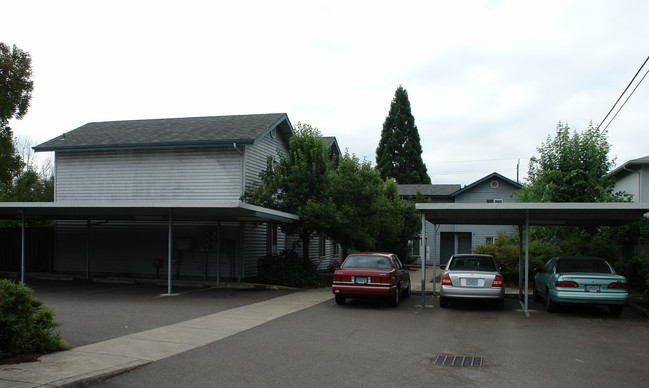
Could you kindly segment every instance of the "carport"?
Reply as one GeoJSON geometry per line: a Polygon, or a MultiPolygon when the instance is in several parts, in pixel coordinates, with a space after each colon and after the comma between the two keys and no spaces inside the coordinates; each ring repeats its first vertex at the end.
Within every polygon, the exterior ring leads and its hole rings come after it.
{"type": "MultiPolygon", "coordinates": [[[[213,222],[217,223],[230,221],[245,222],[265,222],[272,221],[280,223],[289,223],[298,220],[298,216],[292,214],[252,205],[239,201],[83,201],[65,202],[16,202],[0,203],[0,219],[15,220],[20,220],[22,229],[21,246],[21,282],[24,283],[25,267],[25,230],[27,221],[36,220],[76,220],[87,221],[90,229],[91,220],[100,220],[107,221],[111,220],[143,222],[166,222],[168,226],[168,293],[172,294],[172,276],[173,226],[175,221],[206,222],[213,222]]],[[[87,269],[91,260],[89,248],[86,252],[87,269]]],[[[217,248],[217,261],[219,253],[217,248]]],[[[89,241],[85,242],[89,247],[89,241]]]]}
{"type": "MultiPolygon", "coordinates": [[[[506,225],[519,226],[519,268],[525,269],[519,278],[519,296],[522,300],[524,312],[528,310],[529,244],[529,226],[533,225],[574,226],[619,226],[642,220],[645,213],[649,213],[649,204],[626,203],[472,203],[416,203],[416,209],[420,211],[422,216],[422,236],[426,236],[426,220],[434,225],[449,224],[494,225],[506,225]]],[[[425,305],[425,269],[426,257],[422,261],[422,306],[425,305]]],[[[420,252],[425,252],[425,239],[423,237],[420,241],[420,252]]],[[[435,291],[435,282],[433,282],[433,294],[435,291]]]]}

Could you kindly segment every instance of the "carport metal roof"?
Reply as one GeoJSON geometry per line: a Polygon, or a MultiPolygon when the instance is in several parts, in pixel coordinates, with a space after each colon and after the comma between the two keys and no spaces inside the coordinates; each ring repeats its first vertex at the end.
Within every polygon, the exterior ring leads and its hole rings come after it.
{"type": "Polygon", "coordinates": [[[612,226],[628,224],[642,219],[644,214],[649,212],[649,204],[626,203],[484,203],[417,203],[416,207],[425,217],[430,222],[434,224],[478,224],[501,225],[524,225],[527,219],[530,225],[560,225],[599,226],[608,225],[612,226]]]}
{"type": "MultiPolygon", "coordinates": [[[[172,258],[172,224],[176,221],[222,221],[259,222],[272,221],[284,223],[290,223],[300,219],[296,215],[248,204],[240,201],[62,201],[58,202],[16,202],[0,203],[0,219],[12,219],[21,220],[22,224],[21,282],[24,282],[25,262],[25,220],[115,220],[152,221],[167,221],[169,237],[168,256],[168,268],[171,268],[172,258]]],[[[172,286],[171,271],[168,271],[168,293],[171,294],[172,286]]]]}
{"type": "Polygon", "coordinates": [[[298,216],[292,214],[252,205],[239,201],[193,201],[71,201],[49,202],[14,202],[0,203],[0,219],[23,219],[23,214],[26,220],[40,219],[63,220],[134,220],[139,221],[168,220],[170,213],[175,221],[261,221],[292,222],[298,220],[298,216]]]}
{"type": "MultiPolygon", "coordinates": [[[[422,213],[422,236],[425,236],[425,221],[435,224],[508,225],[525,226],[525,275],[524,310],[528,310],[528,276],[529,272],[528,229],[529,225],[589,226],[619,226],[642,220],[645,214],[649,212],[649,204],[645,203],[497,203],[418,203],[415,208],[422,213]]],[[[425,285],[425,260],[422,260],[422,305],[424,305],[425,285]]],[[[423,245],[420,252],[425,252],[423,245]]]]}

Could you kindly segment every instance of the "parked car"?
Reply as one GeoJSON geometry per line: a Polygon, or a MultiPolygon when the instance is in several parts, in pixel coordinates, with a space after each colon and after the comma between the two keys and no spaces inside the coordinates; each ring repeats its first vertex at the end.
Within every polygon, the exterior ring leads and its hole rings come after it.
{"type": "Polygon", "coordinates": [[[451,257],[447,265],[440,268],[444,270],[442,274],[440,285],[440,307],[448,307],[449,301],[458,300],[494,300],[499,310],[504,308],[505,287],[504,287],[503,276],[492,255],[472,254],[456,254],[451,257]]]}
{"type": "Polygon", "coordinates": [[[628,284],[625,277],[617,274],[608,262],[602,258],[579,256],[564,256],[549,259],[542,269],[536,268],[534,280],[533,299],[537,302],[545,301],[547,312],[554,312],[560,304],[568,303],[575,304],[591,304],[608,305],[611,315],[619,316],[628,300],[628,284]]]}
{"type": "Polygon", "coordinates": [[[347,298],[383,297],[387,298],[391,305],[396,307],[399,303],[400,296],[408,297],[411,292],[411,286],[409,272],[396,255],[391,253],[383,253],[368,252],[350,254],[334,273],[332,287],[332,291],[335,296],[336,303],[340,305],[344,304],[347,298]]]}

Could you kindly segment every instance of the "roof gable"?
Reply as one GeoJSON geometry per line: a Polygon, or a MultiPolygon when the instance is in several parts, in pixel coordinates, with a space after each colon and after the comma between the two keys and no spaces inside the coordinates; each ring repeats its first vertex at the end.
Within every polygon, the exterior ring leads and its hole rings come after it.
{"type": "Polygon", "coordinates": [[[491,174],[459,190],[453,193],[452,196],[454,197],[472,189],[491,179],[498,179],[503,181],[508,184],[512,185],[516,189],[521,189],[522,185],[521,184],[509,179],[498,173],[495,172],[491,174]]]}
{"type": "Polygon", "coordinates": [[[241,144],[253,144],[272,130],[280,132],[287,140],[294,132],[286,113],[260,114],[202,117],[101,122],[89,123],[39,145],[34,147],[34,151],[56,151],[102,149],[129,148],[146,148],[219,145],[236,143],[241,144]]]}
{"type": "Polygon", "coordinates": [[[613,170],[607,174],[610,177],[618,177],[618,175],[625,175],[630,173],[629,169],[633,169],[634,167],[638,167],[644,165],[649,165],[649,156],[639,158],[630,160],[613,170]]]}

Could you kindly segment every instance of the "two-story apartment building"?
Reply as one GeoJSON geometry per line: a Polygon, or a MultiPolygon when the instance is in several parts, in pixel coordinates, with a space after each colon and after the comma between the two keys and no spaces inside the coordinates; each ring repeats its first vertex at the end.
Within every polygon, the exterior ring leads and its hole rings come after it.
{"type": "MultiPolygon", "coordinates": [[[[37,146],[34,151],[53,151],[55,156],[55,203],[90,203],[94,206],[105,202],[113,208],[121,203],[154,203],[162,201],[169,206],[196,203],[199,208],[195,217],[174,222],[172,274],[177,278],[204,279],[224,278],[241,280],[257,274],[257,258],[289,247],[289,240],[278,230],[273,211],[254,212],[255,217],[235,212],[229,215],[227,205],[220,216],[200,215],[200,204],[238,204],[247,186],[258,182],[260,172],[266,168],[267,159],[287,150],[294,129],[285,113],[267,114],[103,122],[89,123],[37,146]]],[[[95,275],[118,275],[161,276],[167,272],[167,220],[160,216],[139,215],[123,220],[106,220],[90,215],[86,221],[56,221],[53,271],[75,273],[89,272],[95,275]]],[[[327,256],[327,245],[314,242],[315,251],[327,256]]],[[[340,152],[334,138],[326,138],[334,152],[340,152]]]]}

